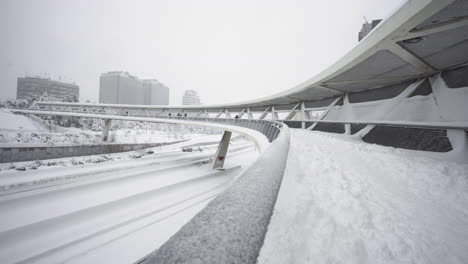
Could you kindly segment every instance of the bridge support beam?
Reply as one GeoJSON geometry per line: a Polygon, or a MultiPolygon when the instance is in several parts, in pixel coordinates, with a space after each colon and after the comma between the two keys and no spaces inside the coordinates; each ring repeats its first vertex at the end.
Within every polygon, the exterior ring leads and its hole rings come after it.
{"type": "Polygon", "coordinates": [[[213,169],[222,169],[223,167],[227,152],[229,145],[230,140],[232,133],[233,132],[228,131],[224,131],[224,133],[221,140],[215,155],[215,158],[213,164],[213,169]]]}
{"type": "Polygon", "coordinates": [[[112,121],[111,119],[107,119],[105,120],[105,124],[102,134],[102,141],[107,142],[109,137],[109,134],[111,126],[112,121]]]}
{"type": "Polygon", "coordinates": [[[254,118],[252,112],[251,113],[250,108],[247,108],[247,111],[248,119],[253,119],[254,118]]]}

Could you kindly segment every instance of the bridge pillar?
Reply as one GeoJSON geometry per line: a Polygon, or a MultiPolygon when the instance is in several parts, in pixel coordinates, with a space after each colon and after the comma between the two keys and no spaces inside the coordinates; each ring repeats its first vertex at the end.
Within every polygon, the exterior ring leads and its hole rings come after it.
{"type": "Polygon", "coordinates": [[[102,141],[106,142],[107,141],[108,141],[109,134],[111,126],[111,121],[113,120],[109,119],[107,119],[105,120],[105,124],[102,134],[102,141]]]}
{"type": "Polygon", "coordinates": [[[230,140],[232,133],[233,132],[228,131],[224,131],[224,133],[221,140],[215,155],[215,158],[213,164],[213,169],[222,169],[223,167],[227,152],[229,145],[230,140]]]}

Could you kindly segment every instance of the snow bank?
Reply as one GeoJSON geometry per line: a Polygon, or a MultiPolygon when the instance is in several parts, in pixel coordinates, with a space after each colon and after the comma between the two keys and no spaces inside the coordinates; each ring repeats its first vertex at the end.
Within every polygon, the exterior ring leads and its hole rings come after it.
{"type": "Polygon", "coordinates": [[[30,130],[37,131],[38,129],[36,122],[35,122],[28,118],[24,116],[20,115],[16,115],[7,110],[3,109],[0,109],[0,129],[5,130],[30,130]]]}
{"type": "Polygon", "coordinates": [[[282,179],[289,147],[289,132],[287,127],[285,126],[277,139],[266,149],[261,157],[249,168],[225,191],[219,195],[211,202],[165,244],[157,251],[145,259],[143,263],[255,263],[262,244],[282,179]]]}
{"type": "Polygon", "coordinates": [[[258,260],[259,264],[266,263],[468,263],[468,159],[461,163],[445,160],[451,155],[398,149],[368,144],[344,136],[315,132],[291,130],[291,146],[283,181],[265,241],[258,260]]]}

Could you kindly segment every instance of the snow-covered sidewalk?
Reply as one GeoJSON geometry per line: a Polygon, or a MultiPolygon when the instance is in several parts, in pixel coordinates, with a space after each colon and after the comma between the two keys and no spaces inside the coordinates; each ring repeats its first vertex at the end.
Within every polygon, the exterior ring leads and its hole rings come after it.
{"type": "Polygon", "coordinates": [[[367,144],[345,136],[291,129],[291,143],[287,167],[275,209],[264,244],[257,263],[468,263],[468,164],[458,163],[446,160],[451,155],[404,150],[367,144]]]}

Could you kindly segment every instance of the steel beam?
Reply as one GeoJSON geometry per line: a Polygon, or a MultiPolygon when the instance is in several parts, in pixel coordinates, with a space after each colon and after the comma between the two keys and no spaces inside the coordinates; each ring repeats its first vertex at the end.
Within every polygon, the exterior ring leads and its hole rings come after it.
{"type": "MultiPolygon", "coordinates": [[[[326,109],[318,119],[319,120],[323,120],[323,119],[328,113],[337,103],[342,97],[343,96],[340,96],[336,98],[326,109]]],[[[318,123],[316,122],[315,121],[312,125],[307,128],[309,130],[313,130],[318,123]]]]}
{"type": "Polygon", "coordinates": [[[220,112],[218,112],[216,116],[215,117],[215,118],[219,118],[223,113],[224,109],[221,109],[220,112]]]}
{"type": "Polygon", "coordinates": [[[261,119],[261,120],[265,118],[268,114],[271,107],[267,107],[264,112],[260,115],[259,119],[261,119]]]}
{"type": "Polygon", "coordinates": [[[296,109],[301,105],[301,103],[297,103],[299,104],[296,104],[293,108],[288,114],[285,118],[285,120],[290,120],[294,117],[296,113],[296,109]]]}

